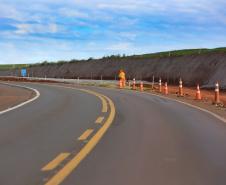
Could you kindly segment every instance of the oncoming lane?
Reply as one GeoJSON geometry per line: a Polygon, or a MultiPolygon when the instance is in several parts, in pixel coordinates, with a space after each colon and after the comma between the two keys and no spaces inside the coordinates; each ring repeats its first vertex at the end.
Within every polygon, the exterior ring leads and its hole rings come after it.
{"type": "Polygon", "coordinates": [[[225,184],[226,180],[225,171],[226,173],[226,125],[222,121],[217,119],[211,115],[201,111],[171,100],[158,97],[149,94],[131,91],[105,89],[103,88],[89,87],[89,89],[99,92],[111,98],[115,103],[117,112],[115,120],[108,132],[98,145],[93,151],[84,161],[62,184],[69,185],[76,183],[83,185],[91,184],[94,185],[125,185],[123,184],[138,185],[154,184],[161,185],[192,185],[221,185],[225,184]]]}
{"type": "Polygon", "coordinates": [[[27,86],[35,88],[41,93],[41,97],[32,103],[0,116],[0,164],[2,169],[0,175],[0,184],[8,185],[43,184],[56,173],[63,164],[57,163],[60,161],[69,160],[70,156],[74,156],[83,147],[84,143],[77,141],[81,134],[91,127],[99,116],[104,114],[102,101],[91,94],[73,89],[67,89],[59,87],[31,84],[26,84],[27,86]],[[41,169],[50,162],[53,161],[51,171],[41,169]],[[54,161],[55,156],[57,159],[54,161]]]}

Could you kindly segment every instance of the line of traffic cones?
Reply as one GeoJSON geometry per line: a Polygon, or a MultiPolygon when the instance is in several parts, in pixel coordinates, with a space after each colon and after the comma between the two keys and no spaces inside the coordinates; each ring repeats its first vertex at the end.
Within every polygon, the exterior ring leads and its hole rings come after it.
{"type": "Polygon", "coordinates": [[[121,89],[125,88],[126,84],[125,80],[120,79],[119,82],[119,89],[121,89]]]}
{"type": "MultiPolygon", "coordinates": [[[[124,84],[123,80],[119,80],[119,88],[122,89],[125,87],[125,82],[124,84]]],[[[136,81],[134,77],[132,84],[132,90],[136,90],[137,89],[136,85],[136,81]]],[[[144,91],[144,86],[142,81],[141,80],[140,85],[139,87],[140,91],[144,91]]],[[[132,83],[128,82],[128,86],[130,89],[131,84],[132,83]]]]}
{"type": "MultiPolygon", "coordinates": [[[[212,103],[216,104],[216,105],[221,103],[220,100],[220,95],[219,84],[218,81],[215,85],[215,91],[214,102],[212,103]]],[[[196,100],[201,100],[202,98],[200,89],[199,85],[197,85],[196,98],[196,100]]]]}
{"type": "MultiPolygon", "coordinates": [[[[144,91],[144,89],[143,82],[141,80],[139,88],[140,86],[139,90],[140,88],[140,91],[144,91]]],[[[133,82],[132,89],[135,90],[136,90],[136,81],[134,77],[133,82]]]]}
{"type": "MultiPolygon", "coordinates": [[[[168,85],[166,81],[164,84],[163,91],[162,90],[162,81],[160,77],[159,79],[158,88],[158,92],[161,93],[165,94],[163,95],[168,95],[169,93],[168,89],[168,85]]],[[[215,85],[215,89],[214,104],[220,104],[220,93],[219,84],[218,81],[215,85]]],[[[182,97],[184,96],[183,89],[183,82],[181,78],[180,78],[179,82],[179,86],[178,97],[182,97]]],[[[195,96],[195,100],[202,100],[201,92],[199,84],[197,84],[196,94],[195,96]]],[[[124,80],[119,80],[119,88],[122,89],[125,87],[125,82],[122,81],[124,80]]],[[[135,90],[137,89],[136,85],[136,81],[134,77],[132,84],[132,89],[135,90]]],[[[144,85],[142,81],[140,83],[139,89],[141,92],[144,91],[144,85]]],[[[129,81],[129,88],[131,83],[129,81]]]]}

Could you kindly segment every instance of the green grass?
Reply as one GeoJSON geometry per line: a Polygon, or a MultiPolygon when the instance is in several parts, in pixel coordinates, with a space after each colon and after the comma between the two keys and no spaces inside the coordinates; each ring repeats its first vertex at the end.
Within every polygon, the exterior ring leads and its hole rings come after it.
{"type": "Polygon", "coordinates": [[[166,57],[179,56],[196,55],[218,52],[226,52],[226,47],[221,47],[223,48],[208,49],[204,48],[196,49],[192,49],[178,50],[163,52],[153,53],[149,54],[137,55],[129,56],[129,58],[157,58],[166,57]]]}
{"type": "Polygon", "coordinates": [[[15,69],[19,69],[30,66],[26,64],[0,64],[0,70],[8,70],[15,69]]]}

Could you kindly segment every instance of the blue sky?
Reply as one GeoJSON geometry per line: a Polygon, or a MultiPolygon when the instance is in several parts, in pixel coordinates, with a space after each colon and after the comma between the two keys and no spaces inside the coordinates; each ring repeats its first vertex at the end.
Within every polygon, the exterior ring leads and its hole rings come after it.
{"type": "Polygon", "coordinates": [[[188,48],[209,48],[222,47],[226,46],[226,0],[164,0],[166,1],[157,0],[80,0],[0,0],[0,64],[21,63],[29,63],[40,62],[46,60],[51,61],[77,59],[86,59],[90,57],[96,58],[113,54],[124,54],[129,55],[188,48]]]}

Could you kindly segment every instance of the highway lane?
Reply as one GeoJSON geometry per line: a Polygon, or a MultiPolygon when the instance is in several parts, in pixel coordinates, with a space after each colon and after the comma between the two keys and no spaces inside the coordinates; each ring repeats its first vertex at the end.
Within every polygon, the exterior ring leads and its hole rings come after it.
{"type": "Polygon", "coordinates": [[[127,184],[134,185],[140,184],[145,185],[225,185],[226,183],[226,125],[210,115],[179,103],[143,93],[127,91],[117,91],[104,89],[90,88],[106,95],[112,99],[115,103],[117,113],[115,121],[111,128],[95,149],[69,177],[64,181],[63,185],[70,185],[76,183],[80,185],[86,185],[90,184],[95,185],[123,185],[127,184]]]}
{"type": "Polygon", "coordinates": [[[34,102],[13,111],[7,113],[0,116],[0,164],[1,168],[0,173],[0,185],[21,185],[44,184],[45,180],[54,173],[54,169],[52,172],[42,172],[41,169],[59,154],[65,152],[76,153],[79,151],[83,144],[76,139],[88,128],[92,125],[101,112],[102,105],[100,100],[94,96],[83,92],[73,90],[54,87],[49,87],[41,85],[33,85],[29,84],[28,86],[36,88],[40,92],[41,96],[34,102]]]}
{"type": "MultiPolygon", "coordinates": [[[[87,88],[105,95],[113,100],[116,108],[116,117],[110,128],[94,149],[61,184],[66,185],[78,184],[83,185],[123,185],[127,184],[134,185],[214,185],[224,185],[226,181],[226,125],[210,115],[173,101],[139,92],[111,90],[92,87],[87,88]]],[[[0,117],[0,164],[2,168],[0,175],[0,183],[5,185],[12,184],[43,184],[64,169],[64,164],[52,172],[43,172],[39,170],[60,153],[74,151],[72,155],[76,155],[83,145],[76,140],[85,130],[93,125],[96,119],[101,113],[101,102],[91,95],[75,90],[29,84],[32,88],[37,88],[41,93],[41,97],[35,102],[15,111],[0,117]],[[27,117],[23,118],[26,113],[27,117]]],[[[66,163],[70,163],[70,159],[66,163]]]]}

